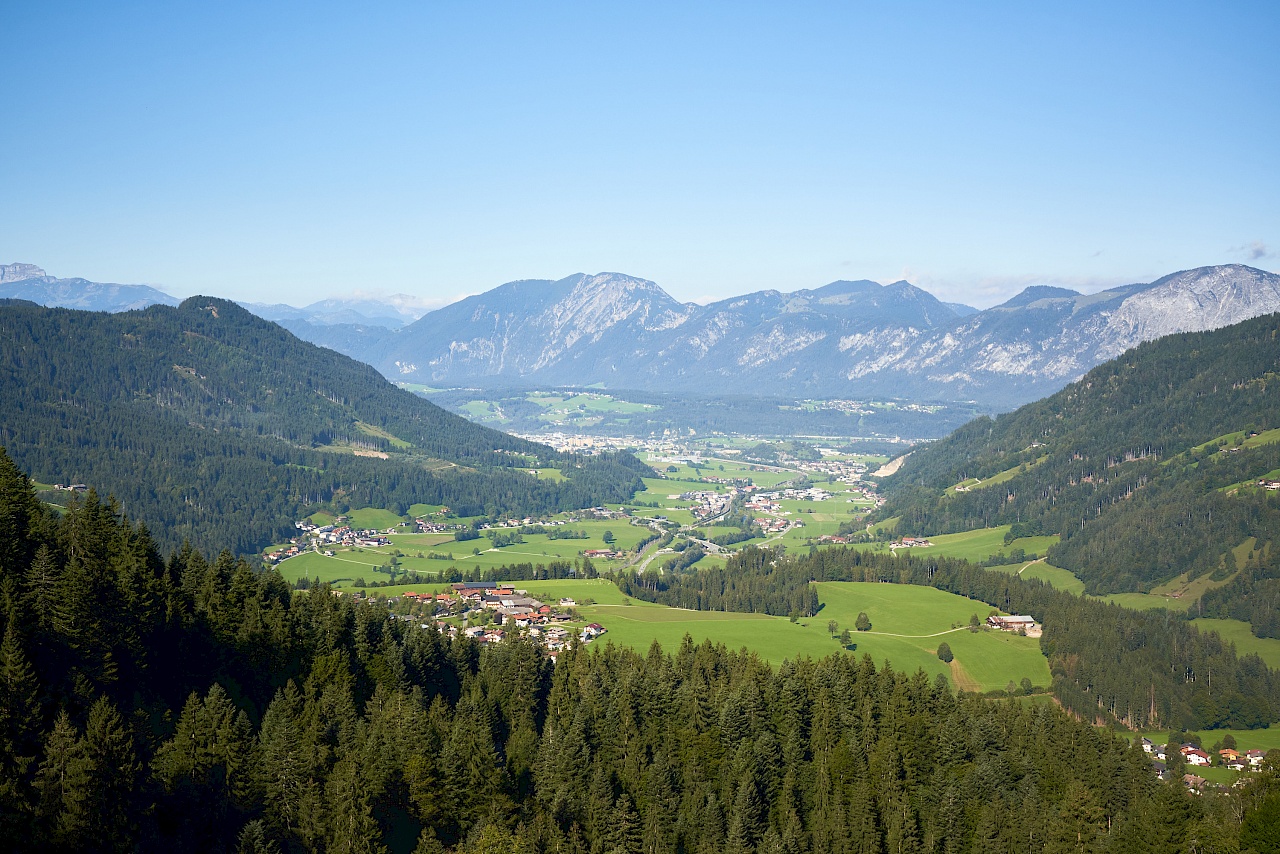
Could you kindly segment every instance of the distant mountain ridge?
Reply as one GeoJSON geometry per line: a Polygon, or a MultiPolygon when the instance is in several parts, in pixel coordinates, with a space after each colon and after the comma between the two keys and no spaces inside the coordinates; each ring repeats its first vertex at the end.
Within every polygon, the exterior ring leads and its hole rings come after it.
{"type": "MultiPolygon", "coordinates": [[[[679,302],[651,281],[620,273],[578,274],[557,280],[518,280],[426,313],[413,297],[332,299],[301,308],[245,304],[249,310],[283,325],[299,337],[370,363],[390,379],[434,385],[500,388],[557,385],[596,385],[616,389],[683,392],[745,390],[761,393],[823,397],[891,397],[917,400],[970,401],[995,408],[1010,408],[1054,392],[1089,369],[1145,341],[1173,333],[1210,330],[1280,309],[1280,276],[1241,264],[1184,270],[1156,280],[1084,295],[1065,288],[1037,285],[986,311],[942,301],[907,282],[838,281],[812,290],[755,292],[703,305],[679,302]]],[[[56,305],[71,305],[70,284],[55,294],[37,277],[0,285],[0,295],[56,305]]],[[[44,272],[29,264],[0,268],[0,279],[44,272]]]]}
{"type": "Polygon", "coordinates": [[[175,306],[179,304],[179,300],[151,286],[92,282],[81,278],[61,279],[47,275],[44,270],[33,264],[19,263],[0,266],[0,298],[28,300],[45,306],[112,312],[139,309],[155,304],[175,306]]]}
{"type": "Polygon", "coordinates": [[[1146,284],[1134,284],[1086,295],[1062,288],[1033,286],[1000,306],[973,313],[948,305],[909,283],[835,282],[821,288],[793,292],[761,291],[701,306],[677,302],[652,282],[616,273],[511,283],[428,314],[393,335],[363,334],[335,327],[311,340],[337,347],[354,347],[388,377],[428,384],[493,386],[567,384],[681,392],[731,389],[821,397],[893,396],[921,400],[973,400],[999,408],[1012,407],[1055,391],[1093,367],[1145,341],[1180,332],[1209,330],[1280,309],[1280,276],[1239,264],[1182,271],[1146,284]]]}

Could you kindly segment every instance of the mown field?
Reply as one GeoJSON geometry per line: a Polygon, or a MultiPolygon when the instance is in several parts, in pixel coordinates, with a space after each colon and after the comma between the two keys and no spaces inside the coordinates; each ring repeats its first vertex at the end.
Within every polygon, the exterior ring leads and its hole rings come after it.
{"type": "Polygon", "coordinates": [[[1235,644],[1238,655],[1257,654],[1271,668],[1280,670],[1280,639],[1268,638],[1259,638],[1253,635],[1249,622],[1230,619],[1199,618],[1191,621],[1202,632],[1216,632],[1225,640],[1235,644]]]}
{"type": "MultiPolygon", "coordinates": [[[[991,610],[989,605],[930,588],[906,585],[828,582],[817,585],[822,609],[817,616],[791,623],[787,618],[748,613],[687,611],[627,598],[609,581],[571,580],[517,582],[515,586],[542,600],[553,603],[563,597],[595,602],[577,609],[586,622],[597,622],[609,629],[602,641],[643,651],[656,641],[667,651],[677,648],[687,633],[697,642],[708,640],[736,649],[746,647],[773,664],[803,656],[822,657],[842,651],[839,641],[827,632],[830,619],[852,632],[850,654],[869,654],[879,667],[887,660],[896,668],[910,673],[922,668],[931,678],[942,673],[959,688],[987,691],[1026,679],[1043,688],[1049,684],[1049,668],[1036,640],[1000,632],[970,632],[966,627],[973,613],[984,619],[991,610]],[[956,663],[949,667],[936,657],[937,645],[944,640],[952,647],[956,663]],[[873,625],[869,632],[853,631],[858,612],[866,611],[873,625]]],[[[444,590],[448,585],[402,585],[370,591],[386,595],[444,590]]]]}
{"type": "MultiPolygon", "coordinates": [[[[935,556],[957,558],[979,563],[994,555],[1006,555],[1017,549],[1021,549],[1028,554],[1044,555],[1048,548],[1058,540],[1057,535],[1019,538],[1006,545],[1003,539],[1012,527],[1007,525],[991,528],[979,529],[953,534],[943,534],[927,537],[932,544],[928,547],[906,549],[901,552],[919,556],[935,556]]],[[[866,551],[889,552],[889,543],[878,542],[849,546],[866,551]]],[[[1019,571],[1023,564],[1012,564],[992,568],[1002,571],[1019,571]]]]}
{"type": "MultiPolygon", "coordinates": [[[[303,577],[331,583],[346,583],[362,578],[367,582],[388,580],[388,575],[375,571],[396,555],[401,571],[413,571],[423,575],[437,575],[453,566],[464,572],[473,569],[489,569],[514,564],[547,564],[554,560],[574,562],[586,550],[612,548],[627,551],[634,550],[639,541],[652,533],[646,526],[633,525],[626,519],[571,521],[565,527],[588,534],[587,539],[552,539],[546,534],[524,534],[522,542],[495,549],[487,537],[457,543],[452,534],[390,534],[391,545],[383,548],[337,549],[332,557],[310,551],[280,563],[278,568],[284,578],[291,583],[303,577]],[[614,544],[610,548],[604,541],[605,531],[614,534],[614,544]],[[453,556],[445,561],[428,557],[431,553],[453,556]]],[[[622,566],[623,560],[594,560],[599,569],[622,566]]]]}

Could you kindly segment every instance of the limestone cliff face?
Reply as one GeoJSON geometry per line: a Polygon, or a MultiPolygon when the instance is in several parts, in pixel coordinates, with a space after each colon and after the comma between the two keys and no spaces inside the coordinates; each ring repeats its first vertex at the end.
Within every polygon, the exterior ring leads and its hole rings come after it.
{"type": "Polygon", "coordinates": [[[1173,274],[1156,281],[1150,287],[1127,298],[1110,317],[1102,336],[1106,341],[1099,351],[1103,358],[1110,358],[1139,343],[1174,333],[1201,331],[1227,326],[1260,315],[1280,311],[1280,276],[1242,265],[1200,268],[1173,274]]]}
{"type": "Polygon", "coordinates": [[[889,395],[922,399],[976,400],[1000,407],[1016,405],[1055,390],[1100,363],[1144,341],[1172,333],[1216,328],[1280,309],[1280,276],[1238,264],[1184,271],[1147,284],[1136,284],[1087,295],[1060,288],[1034,286],[1003,305],[975,313],[961,311],[906,283],[837,282],[823,288],[787,293],[767,290],[703,306],[678,303],[653,283],[620,274],[579,275],[560,281],[516,282],[427,315],[400,333],[382,337],[374,363],[386,373],[433,383],[525,384],[603,384],[615,388],[740,391],[819,396],[889,395]]]}
{"type": "Polygon", "coordinates": [[[16,264],[0,265],[0,284],[46,277],[45,271],[36,265],[23,263],[14,263],[16,264]]]}

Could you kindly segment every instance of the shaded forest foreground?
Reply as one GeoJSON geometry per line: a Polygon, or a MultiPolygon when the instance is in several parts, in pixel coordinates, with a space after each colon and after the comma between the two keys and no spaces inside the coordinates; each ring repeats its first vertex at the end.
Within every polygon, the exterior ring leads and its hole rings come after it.
{"type": "Polygon", "coordinates": [[[42,509],[24,475],[0,452],[0,832],[12,850],[591,852],[931,852],[1096,851],[1141,852],[1272,850],[1280,811],[1280,775],[1274,765],[1232,793],[1192,796],[1180,783],[1158,782],[1141,750],[1052,706],[954,696],[944,681],[900,674],[845,655],[771,668],[753,656],[703,644],[647,653],[571,648],[554,665],[535,647],[518,641],[487,649],[390,616],[386,609],[317,591],[293,593],[275,572],[258,573],[226,552],[211,561],[187,548],[163,561],[149,534],[92,495],[59,518],[42,509]]]}

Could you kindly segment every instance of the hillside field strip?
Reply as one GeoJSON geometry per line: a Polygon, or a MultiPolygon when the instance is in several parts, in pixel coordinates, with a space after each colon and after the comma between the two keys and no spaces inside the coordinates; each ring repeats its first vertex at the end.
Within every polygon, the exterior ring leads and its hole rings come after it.
{"type": "MultiPolygon", "coordinates": [[[[931,679],[941,674],[952,680],[952,669],[936,657],[939,642],[946,640],[971,683],[965,687],[985,691],[1002,689],[1027,677],[1035,686],[1047,687],[1051,676],[1037,640],[987,629],[972,633],[967,627],[972,614],[984,617],[993,610],[989,605],[927,587],[856,582],[824,582],[817,585],[822,608],[817,615],[791,623],[788,618],[749,613],[683,610],[624,597],[614,584],[604,579],[567,580],[512,582],[513,586],[549,603],[566,597],[594,603],[576,607],[584,622],[598,622],[609,631],[596,643],[610,643],[644,652],[656,641],[668,652],[676,651],[687,633],[697,644],[707,640],[733,649],[746,648],[775,665],[804,656],[822,658],[844,649],[826,630],[830,619],[851,631],[852,644],[845,654],[870,655],[878,667],[889,661],[894,668],[908,673],[923,670],[931,679]],[[855,632],[854,623],[859,612],[866,611],[873,625],[869,632],[855,632]]],[[[448,590],[447,585],[401,585],[367,591],[387,596],[448,590]]]]}
{"type": "MultiPolygon", "coordinates": [[[[610,548],[632,552],[640,540],[653,533],[647,526],[631,524],[627,519],[568,521],[563,527],[587,534],[586,539],[552,539],[548,534],[524,534],[524,541],[495,549],[487,537],[459,542],[452,533],[430,534],[389,534],[390,545],[378,548],[332,548],[332,556],[310,550],[277,565],[283,577],[291,583],[303,577],[336,584],[363,578],[367,582],[388,580],[386,574],[378,571],[395,556],[401,571],[413,571],[423,575],[438,575],[452,567],[464,572],[474,569],[490,569],[517,564],[546,565],[555,560],[573,562],[585,551],[610,548]],[[614,543],[611,547],[604,542],[605,531],[613,533],[614,543]]],[[[592,559],[600,570],[620,567],[624,560],[592,559]]]]}

